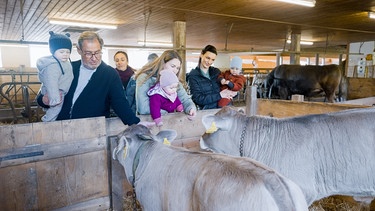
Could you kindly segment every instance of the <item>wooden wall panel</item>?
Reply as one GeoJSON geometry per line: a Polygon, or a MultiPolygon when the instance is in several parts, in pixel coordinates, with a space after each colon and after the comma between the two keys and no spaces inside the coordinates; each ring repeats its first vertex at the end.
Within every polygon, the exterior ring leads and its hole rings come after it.
{"type": "Polygon", "coordinates": [[[64,207],[81,202],[103,197],[109,195],[108,182],[108,174],[107,157],[105,151],[99,151],[95,152],[55,159],[38,162],[36,166],[39,180],[43,182],[38,182],[38,188],[39,208],[45,210],[49,210],[61,207],[64,207]]]}
{"type": "Polygon", "coordinates": [[[0,186],[0,210],[51,210],[58,209],[95,210],[104,210],[110,207],[109,197],[108,162],[107,148],[106,121],[104,117],[64,121],[5,126],[0,126],[0,135],[5,138],[0,142],[0,178],[8,178],[0,186]]]}
{"type": "Polygon", "coordinates": [[[349,78],[348,77],[349,81],[348,100],[371,97],[375,96],[375,79],[373,78],[349,78]]]}
{"type": "Polygon", "coordinates": [[[16,167],[18,168],[10,167],[0,168],[0,179],[1,177],[0,188],[1,192],[0,197],[0,210],[38,210],[37,183],[37,175],[35,166],[35,162],[23,165],[16,167]]]}

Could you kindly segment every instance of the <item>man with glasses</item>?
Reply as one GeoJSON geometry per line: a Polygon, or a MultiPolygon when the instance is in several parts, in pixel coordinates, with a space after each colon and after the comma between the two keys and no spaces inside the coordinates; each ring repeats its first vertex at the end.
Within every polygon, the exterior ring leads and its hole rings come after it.
{"type": "MultiPolygon", "coordinates": [[[[57,118],[59,120],[83,118],[103,116],[108,117],[110,116],[110,108],[112,108],[125,125],[138,124],[140,120],[131,109],[125,97],[122,84],[117,72],[113,68],[102,61],[102,48],[104,43],[102,38],[97,33],[89,31],[86,31],[81,34],[78,40],[77,52],[81,55],[81,60],[73,62],[72,63],[74,78],[70,88],[64,99],[63,107],[57,118]]],[[[47,103],[48,99],[44,98],[42,102],[47,103]]]]}

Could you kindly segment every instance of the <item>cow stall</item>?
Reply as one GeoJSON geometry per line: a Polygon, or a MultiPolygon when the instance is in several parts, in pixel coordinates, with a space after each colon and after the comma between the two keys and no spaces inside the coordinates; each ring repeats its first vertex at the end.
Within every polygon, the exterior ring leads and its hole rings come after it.
{"type": "MultiPolygon", "coordinates": [[[[0,210],[124,210],[124,199],[128,199],[127,194],[131,192],[131,187],[125,179],[124,170],[117,161],[112,160],[111,156],[113,148],[117,145],[117,135],[126,128],[118,118],[106,119],[102,117],[94,118],[58,121],[45,123],[41,122],[35,123],[0,126],[0,176],[2,180],[0,184],[0,210]]],[[[258,99],[257,104],[257,114],[276,117],[280,117],[333,112],[348,109],[369,107],[364,105],[354,105],[311,102],[297,102],[278,100],[258,99]]],[[[198,140],[205,130],[201,122],[203,115],[216,113],[218,109],[199,111],[195,119],[191,121],[187,119],[186,115],[180,113],[168,114],[163,117],[164,126],[160,128],[152,128],[153,134],[162,129],[175,129],[178,133],[177,141],[172,145],[188,148],[192,150],[199,150],[198,140]]],[[[151,117],[147,115],[140,115],[142,121],[151,121],[151,117]]]]}

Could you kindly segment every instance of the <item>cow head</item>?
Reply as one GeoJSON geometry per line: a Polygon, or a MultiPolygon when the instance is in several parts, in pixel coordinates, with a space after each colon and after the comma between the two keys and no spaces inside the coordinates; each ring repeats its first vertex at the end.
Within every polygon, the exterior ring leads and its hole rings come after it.
{"type": "Polygon", "coordinates": [[[158,142],[163,143],[169,145],[177,136],[177,132],[173,130],[166,130],[160,131],[157,135],[153,135],[150,130],[146,127],[142,125],[132,125],[128,127],[122,132],[118,136],[119,141],[117,147],[113,151],[112,156],[114,160],[118,160],[125,170],[126,175],[129,182],[132,182],[133,178],[133,167],[134,159],[139,159],[136,156],[137,152],[141,149],[146,142],[158,142]]]}
{"type": "Polygon", "coordinates": [[[202,150],[211,151],[219,153],[224,153],[232,152],[228,154],[236,155],[236,154],[240,155],[238,148],[233,142],[239,140],[240,135],[242,127],[243,129],[241,122],[246,123],[242,119],[248,118],[243,114],[230,107],[224,107],[214,115],[206,115],[202,118],[202,122],[206,130],[205,134],[201,137],[200,142],[200,146],[202,150]]]}

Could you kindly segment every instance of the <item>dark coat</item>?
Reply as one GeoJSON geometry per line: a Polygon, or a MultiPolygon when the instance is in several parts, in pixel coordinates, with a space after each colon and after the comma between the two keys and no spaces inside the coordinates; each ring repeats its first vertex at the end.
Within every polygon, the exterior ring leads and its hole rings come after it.
{"type": "Polygon", "coordinates": [[[93,117],[103,116],[110,117],[110,108],[112,108],[123,123],[129,125],[138,123],[140,120],[131,109],[125,97],[122,84],[120,78],[114,68],[102,62],[93,75],[84,89],[75,102],[72,107],[72,102],[73,96],[77,86],[80,71],[81,61],[72,62],[74,78],[68,93],[65,97],[62,109],[57,118],[57,120],[73,119],[93,117]]]}
{"type": "Polygon", "coordinates": [[[199,109],[213,109],[218,108],[218,102],[221,98],[220,91],[220,85],[217,80],[218,77],[221,72],[219,69],[211,66],[208,71],[209,71],[210,79],[206,78],[201,72],[199,65],[189,73],[188,81],[189,85],[190,92],[192,96],[192,99],[199,109]]]}

